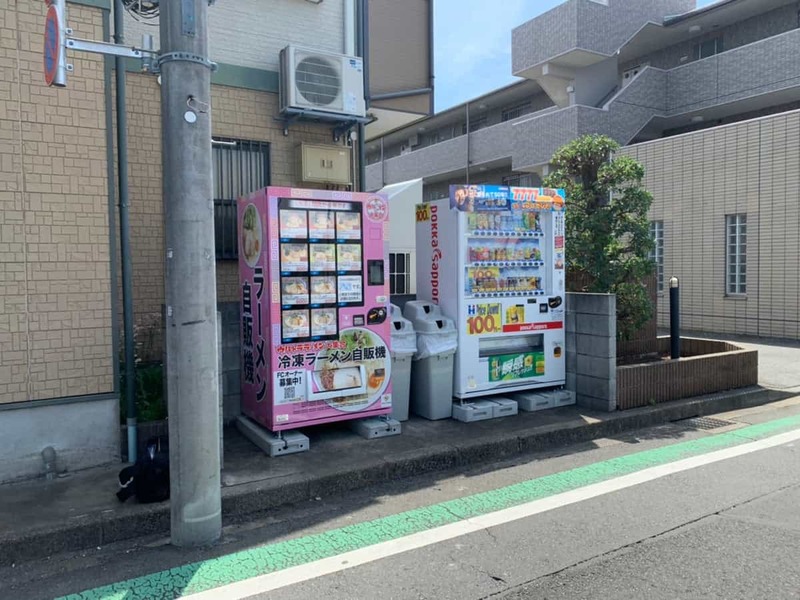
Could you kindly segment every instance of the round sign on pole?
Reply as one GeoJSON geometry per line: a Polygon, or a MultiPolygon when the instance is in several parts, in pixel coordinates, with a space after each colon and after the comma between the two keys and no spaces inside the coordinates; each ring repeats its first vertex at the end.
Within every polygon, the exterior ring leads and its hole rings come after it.
{"type": "Polygon", "coordinates": [[[46,17],[44,39],[44,71],[45,81],[48,86],[52,86],[58,73],[61,48],[61,29],[60,16],[56,6],[51,4],[48,9],[46,17]]]}

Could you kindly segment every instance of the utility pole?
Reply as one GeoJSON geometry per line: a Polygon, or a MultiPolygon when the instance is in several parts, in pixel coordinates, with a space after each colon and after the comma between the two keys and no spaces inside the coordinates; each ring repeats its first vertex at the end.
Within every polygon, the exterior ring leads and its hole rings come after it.
{"type": "Polygon", "coordinates": [[[219,422],[215,248],[212,188],[210,78],[213,65],[208,58],[207,22],[208,0],[170,0],[160,2],[161,51],[160,55],[163,165],[163,190],[166,260],[166,335],[171,487],[171,540],[176,547],[207,545],[218,539],[221,533],[219,422]]]}

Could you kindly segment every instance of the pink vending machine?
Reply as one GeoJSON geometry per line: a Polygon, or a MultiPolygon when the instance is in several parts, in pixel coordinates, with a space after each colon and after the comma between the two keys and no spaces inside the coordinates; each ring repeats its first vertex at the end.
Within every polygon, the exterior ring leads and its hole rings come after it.
{"type": "Polygon", "coordinates": [[[385,415],[391,412],[391,377],[388,264],[388,204],[385,197],[372,194],[270,187],[240,200],[238,206],[242,331],[242,405],[245,416],[274,432],[336,421],[385,415]]]}

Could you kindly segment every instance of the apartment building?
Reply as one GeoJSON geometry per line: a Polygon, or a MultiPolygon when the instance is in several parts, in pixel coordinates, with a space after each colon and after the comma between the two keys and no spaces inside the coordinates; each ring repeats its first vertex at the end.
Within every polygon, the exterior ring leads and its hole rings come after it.
{"type": "MultiPolygon", "coordinates": [[[[42,473],[41,449],[52,445],[62,468],[73,470],[119,459],[119,354],[122,317],[118,275],[120,263],[115,166],[114,61],[99,55],[69,52],[73,68],[66,88],[47,88],[42,73],[42,42],[46,5],[36,0],[8,0],[0,4],[0,457],[0,482],[42,473]]],[[[357,0],[225,0],[209,8],[210,58],[219,65],[212,77],[211,105],[213,137],[218,299],[234,345],[238,336],[237,251],[234,209],[236,198],[267,185],[352,187],[356,182],[358,156],[346,135],[333,136],[338,122],[320,121],[308,113],[284,120],[279,107],[279,51],[290,44],[320,55],[355,53],[357,0]],[[336,180],[308,180],[300,166],[299,145],[314,144],[315,150],[346,157],[336,180]]],[[[158,77],[142,72],[141,62],[129,61],[127,71],[128,151],[134,312],[137,342],[144,360],[162,357],[162,314],[164,294],[160,98],[158,77]]],[[[378,119],[367,127],[367,137],[430,115],[432,103],[431,0],[404,1],[402,12],[392,0],[367,0],[364,16],[372,43],[366,46],[365,95],[373,99],[369,113],[378,119]]],[[[112,0],[67,0],[68,24],[78,39],[111,40],[112,0]]],[[[140,45],[142,34],[153,34],[158,49],[158,20],[125,14],[125,40],[128,45],[140,45]]],[[[226,360],[226,415],[238,416],[238,363],[229,356],[226,360]]]]}
{"type": "MultiPolygon", "coordinates": [[[[554,151],[574,138],[591,133],[609,134],[646,166],[646,184],[656,199],[651,212],[660,295],[672,275],[682,282],[682,322],[685,329],[795,339],[800,338],[800,310],[797,277],[800,242],[800,60],[800,4],[795,0],[722,0],[697,10],[694,0],[605,0],[569,0],[512,31],[512,70],[522,81],[391,133],[369,144],[367,176],[371,190],[411,178],[422,178],[425,199],[442,196],[450,183],[539,184],[554,151]]],[[[667,301],[659,301],[659,324],[668,324],[667,301]]]]}

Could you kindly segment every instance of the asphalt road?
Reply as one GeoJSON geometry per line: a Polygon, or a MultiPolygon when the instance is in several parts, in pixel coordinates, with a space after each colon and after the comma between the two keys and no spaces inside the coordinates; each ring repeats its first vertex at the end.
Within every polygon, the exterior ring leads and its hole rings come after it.
{"type": "Polygon", "coordinates": [[[52,598],[160,571],[128,587],[136,593],[112,596],[109,590],[96,589],[83,598],[168,598],[182,569],[165,570],[195,561],[190,578],[196,583],[204,577],[227,578],[233,585],[209,591],[197,598],[382,599],[465,599],[699,598],[800,598],[800,409],[800,400],[791,401],[719,416],[731,424],[712,430],[697,429],[692,423],[674,424],[515,461],[444,475],[422,477],[339,497],[325,498],[266,514],[261,520],[227,528],[223,543],[213,549],[187,552],[170,547],[163,539],[148,539],[78,554],[61,556],[0,570],[0,598],[52,598]],[[253,563],[262,560],[265,543],[285,568],[266,578],[246,575],[253,563]],[[449,517],[431,506],[473,515],[449,517]],[[769,429],[780,418],[781,428],[769,429]]]}

